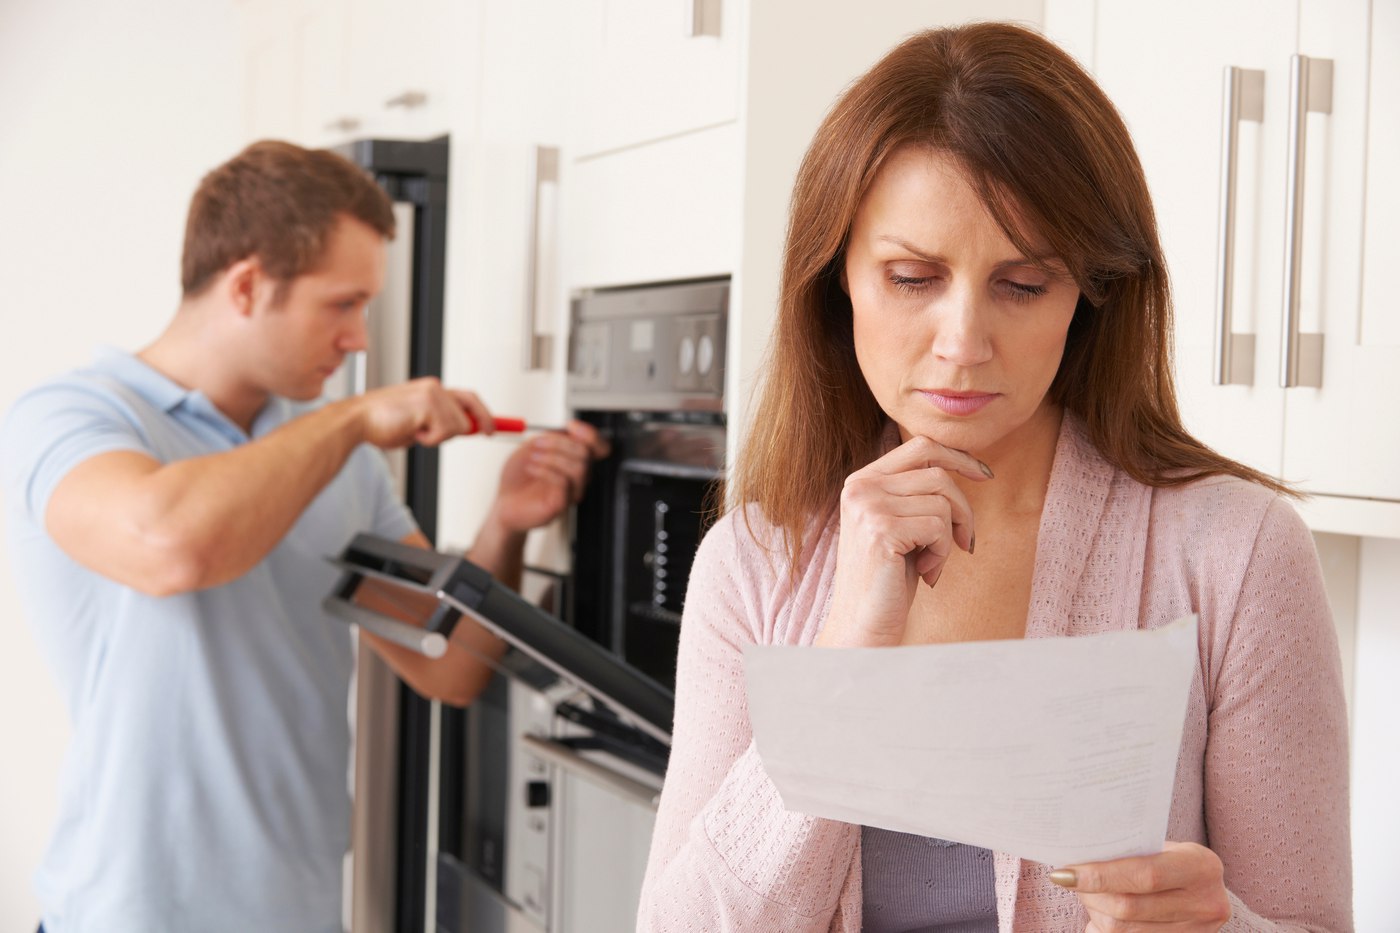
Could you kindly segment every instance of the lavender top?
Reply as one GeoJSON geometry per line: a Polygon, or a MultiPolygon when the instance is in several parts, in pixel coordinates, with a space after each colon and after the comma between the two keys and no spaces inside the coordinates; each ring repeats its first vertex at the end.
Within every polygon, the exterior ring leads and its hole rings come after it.
{"type": "Polygon", "coordinates": [[[992,851],[949,841],[863,826],[860,845],[863,882],[863,933],[997,933],[997,916],[992,851]]]}

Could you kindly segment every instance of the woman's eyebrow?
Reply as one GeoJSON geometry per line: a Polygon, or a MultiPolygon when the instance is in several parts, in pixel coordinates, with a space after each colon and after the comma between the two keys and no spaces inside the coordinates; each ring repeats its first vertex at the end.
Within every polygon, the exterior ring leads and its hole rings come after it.
{"type": "MultiPolygon", "coordinates": [[[[1019,255],[998,262],[994,267],[998,270],[1018,266],[1041,267],[1039,266],[1064,267],[1064,262],[1053,252],[1048,250],[1028,257],[1019,255]]],[[[946,258],[926,251],[904,239],[896,236],[883,234],[877,235],[876,240],[895,245],[917,257],[921,261],[947,264],[946,258]]]]}
{"type": "Polygon", "coordinates": [[[877,240],[895,245],[924,261],[940,263],[946,263],[946,258],[926,252],[920,248],[899,237],[881,234],[876,236],[877,240]]]}

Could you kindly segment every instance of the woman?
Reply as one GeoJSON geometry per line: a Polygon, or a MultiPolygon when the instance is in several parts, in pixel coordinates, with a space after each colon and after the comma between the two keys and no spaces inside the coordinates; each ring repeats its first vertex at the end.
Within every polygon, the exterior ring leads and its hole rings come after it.
{"type": "Polygon", "coordinates": [[[1103,93],[1069,56],[1036,34],[1010,25],[983,24],[919,34],[898,47],[842,96],[817,133],[796,182],[772,359],[752,436],[735,471],[737,504],[707,536],[693,568],[681,638],[674,743],[644,887],[639,929],[716,931],[1136,929],[1345,929],[1351,926],[1345,712],[1336,644],[1311,539],[1276,481],[1209,451],[1181,427],[1170,374],[1170,292],[1146,185],[1126,128],[1103,93]],[[1079,866],[1046,866],[976,849],[786,812],[752,745],[742,677],[744,643],[864,646],[1086,634],[1163,625],[1188,612],[1200,613],[1200,666],[1191,690],[1164,852],[1079,866]]]}

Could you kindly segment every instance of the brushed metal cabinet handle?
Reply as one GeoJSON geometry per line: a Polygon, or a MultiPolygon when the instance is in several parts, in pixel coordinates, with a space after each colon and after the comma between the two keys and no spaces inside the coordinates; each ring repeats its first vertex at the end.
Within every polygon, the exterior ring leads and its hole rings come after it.
{"type": "Polygon", "coordinates": [[[553,347],[552,335],[542,331],[540,326],[541,306],[540,276],[545,267],[541,259],[542,244],[546,237],[541,233],[547,225],[551,246],[554,241],[555,214],[552,201],[545,196],[558,188],[560,148],[548,146],[535,146],[534,150],[531,182],[529,188],[529,215],[530,219],[526,259],[526,288],[523,318],[523,369],[527,372],[547,369],[551,362],[553,347]]]}
{"type": "Polygon", "coordinates": [[[1296,55],[1291,57],[1288,161],[1285,200],[1285,250],[1280,385],[1285,388],[1300,386],[1321,387],[1323,334],[1304,334],[1299,332],[1299,317],[1304,197],[1308,112],[1331,114],[1333,66],[1332,60],[1296,55]]]}
{"type": "Polygon", "coordinates": [[[420,90],[408,89],[384,102],[384,108],[390,108],[401,107],[407,110],[415,109],[427,103],[428,97],[426,92],[420,90]]]}
{"type": "Polygon", "coordinates": [[[336,132],[348,134],[358,129],[360,125],[359,119],[353,117],[345,116],[336,119],[326,124],[323,129],[328,132],[336,132]]]}
{"type": "Polygon", "coordinates": [[[1220,189],[1213,385],[1233,384],[1252,385],[1255,342],[1255,334],[1234,333],[1232,325],[1232,313],[1234,278],[1235,200],[1238,165],[1239,124],[1243,121],[1261,123],[1263,118],[1264,71],[1227,66],[1224,70],[1221,139],[1220,189]]]}
{"type": "Polygon", "coordinates": [[[685,34],[687,38],[708,37],[721,37],[721,0],[686,0],[686,29],[685,34]]]}

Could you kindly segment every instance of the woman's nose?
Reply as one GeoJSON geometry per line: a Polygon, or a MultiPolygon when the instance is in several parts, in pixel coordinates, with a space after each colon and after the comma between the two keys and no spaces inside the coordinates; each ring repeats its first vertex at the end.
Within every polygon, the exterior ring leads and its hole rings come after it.
{"type": "Polygon", "coordinates": [[[935,327],[932,346],[932,352],[936,358],[954,365],[968,367],[987,362],[992,357],[992,342],[989,327],[989,309],[984,307],[982,297],[971,288],[955,286],[946,291],[934,315],[935,327]]]}

